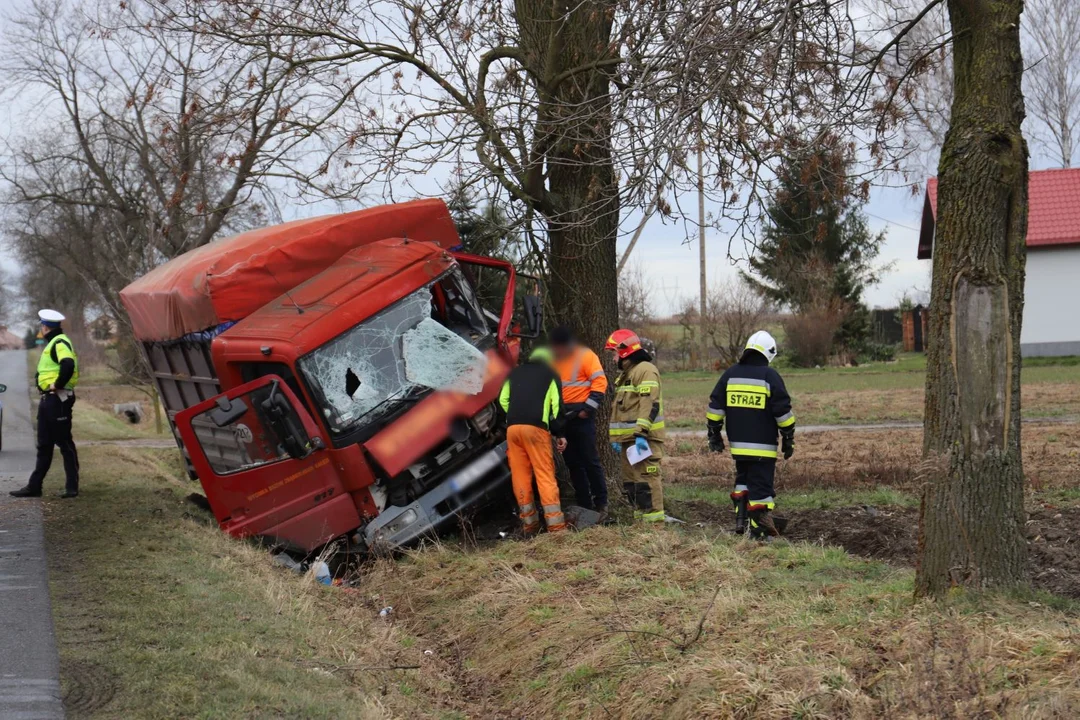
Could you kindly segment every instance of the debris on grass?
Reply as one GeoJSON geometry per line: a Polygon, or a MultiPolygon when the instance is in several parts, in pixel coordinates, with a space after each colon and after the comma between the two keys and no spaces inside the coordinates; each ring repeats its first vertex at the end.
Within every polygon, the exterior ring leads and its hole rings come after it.
{"type": "Polygon", "coordinates": [[[131,424],[137,424],[141,423],[144,417],[144,413],[141,402],[125,402],[123,403],[114,403],[113,408],[113,414],[125,419],[131,424]]]}

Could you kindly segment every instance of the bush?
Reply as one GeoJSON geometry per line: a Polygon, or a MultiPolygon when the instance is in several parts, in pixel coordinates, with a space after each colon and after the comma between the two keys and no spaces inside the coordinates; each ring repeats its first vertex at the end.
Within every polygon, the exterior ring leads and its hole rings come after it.
{"type": "Polygon", "coordinates": [[[785,318],[783,322],[786,347],[792,363],[797,366],[810,367],[817,365],[825,365],[833,353],[836,334],[843,320],[843,315],[834,308],[830,306],[824,308],[807,311],[785,318]]]}
{"type": "Polygon", "coordinates": [[[708,293],[706,323],[709,343],[718,360],[713,364],[716,369],[724,369],[738,362],[744,350],[748,338],[755,332],[763,328],[771,310],[769,303],[744,281],[738,280],[717,285],[708,293]]]}
{"type": "Polygon", "coordinates": [[[897,344],[893,343],[882,343],[871,341],[866,341],[859,347],[858,358],[860,363],[873,362],[889,362],[895,360],[898,348],[897,344]]]}

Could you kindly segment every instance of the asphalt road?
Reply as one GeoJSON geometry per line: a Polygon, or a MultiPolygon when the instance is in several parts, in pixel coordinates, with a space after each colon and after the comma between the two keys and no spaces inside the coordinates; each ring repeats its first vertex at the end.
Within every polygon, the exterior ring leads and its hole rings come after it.
{"type": "MultiPolygon", "coordinates": [[[[16,499],[9,496],[9,491],[23,486],[34,466],[35,449],[25,351],[0,351],[0,382],[8,386],[7,392],[0,397],[3,407],[3,448],[0,452],[0,718],[7,720],[51,720],[64,717],[59,680],[59,669],[49,593],[43,531],[41,500],[16,499]]],[[[46,490],[52,489],[57,490],[57,477],[46,480],[46,490]]],[[[59,487],[64,485],[60,476],[59,487]]]]}

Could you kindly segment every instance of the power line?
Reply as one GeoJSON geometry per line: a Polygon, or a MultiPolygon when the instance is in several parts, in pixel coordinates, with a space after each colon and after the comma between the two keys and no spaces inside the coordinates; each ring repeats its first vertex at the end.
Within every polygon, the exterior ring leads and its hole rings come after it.
{"type": "Polygon", "coordinates": [[[867,216],[880,220],[889,224],[894,225],[915,232],[920,232],[919,229],[911,226],[896,222],[887,218],[872,213],[866,212],[867,216]]]}

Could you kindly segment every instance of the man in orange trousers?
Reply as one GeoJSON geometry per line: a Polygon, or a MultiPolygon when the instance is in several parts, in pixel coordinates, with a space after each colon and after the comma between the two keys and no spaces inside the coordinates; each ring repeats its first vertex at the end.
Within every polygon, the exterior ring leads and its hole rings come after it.
{"type": "Polygon", "coordinates": [[[540,523],[533,486],[534,475],[540,497],[545,523],[549,532],[563,531],[567,527],[561,504],[555,473],[552,436],[557,437],[556,446],[561,453],[567,443],[561,436],[562,422],[560,417],[561,383],[551,365],[552,355],[546,348],[538,348],[531,353],[528,360],[511,372],[501,391],[499,401],[507,416],[507,456],[511,471],[513,488],[518,505],[524,533],[528,535],[539,531],[540,523]]]}

